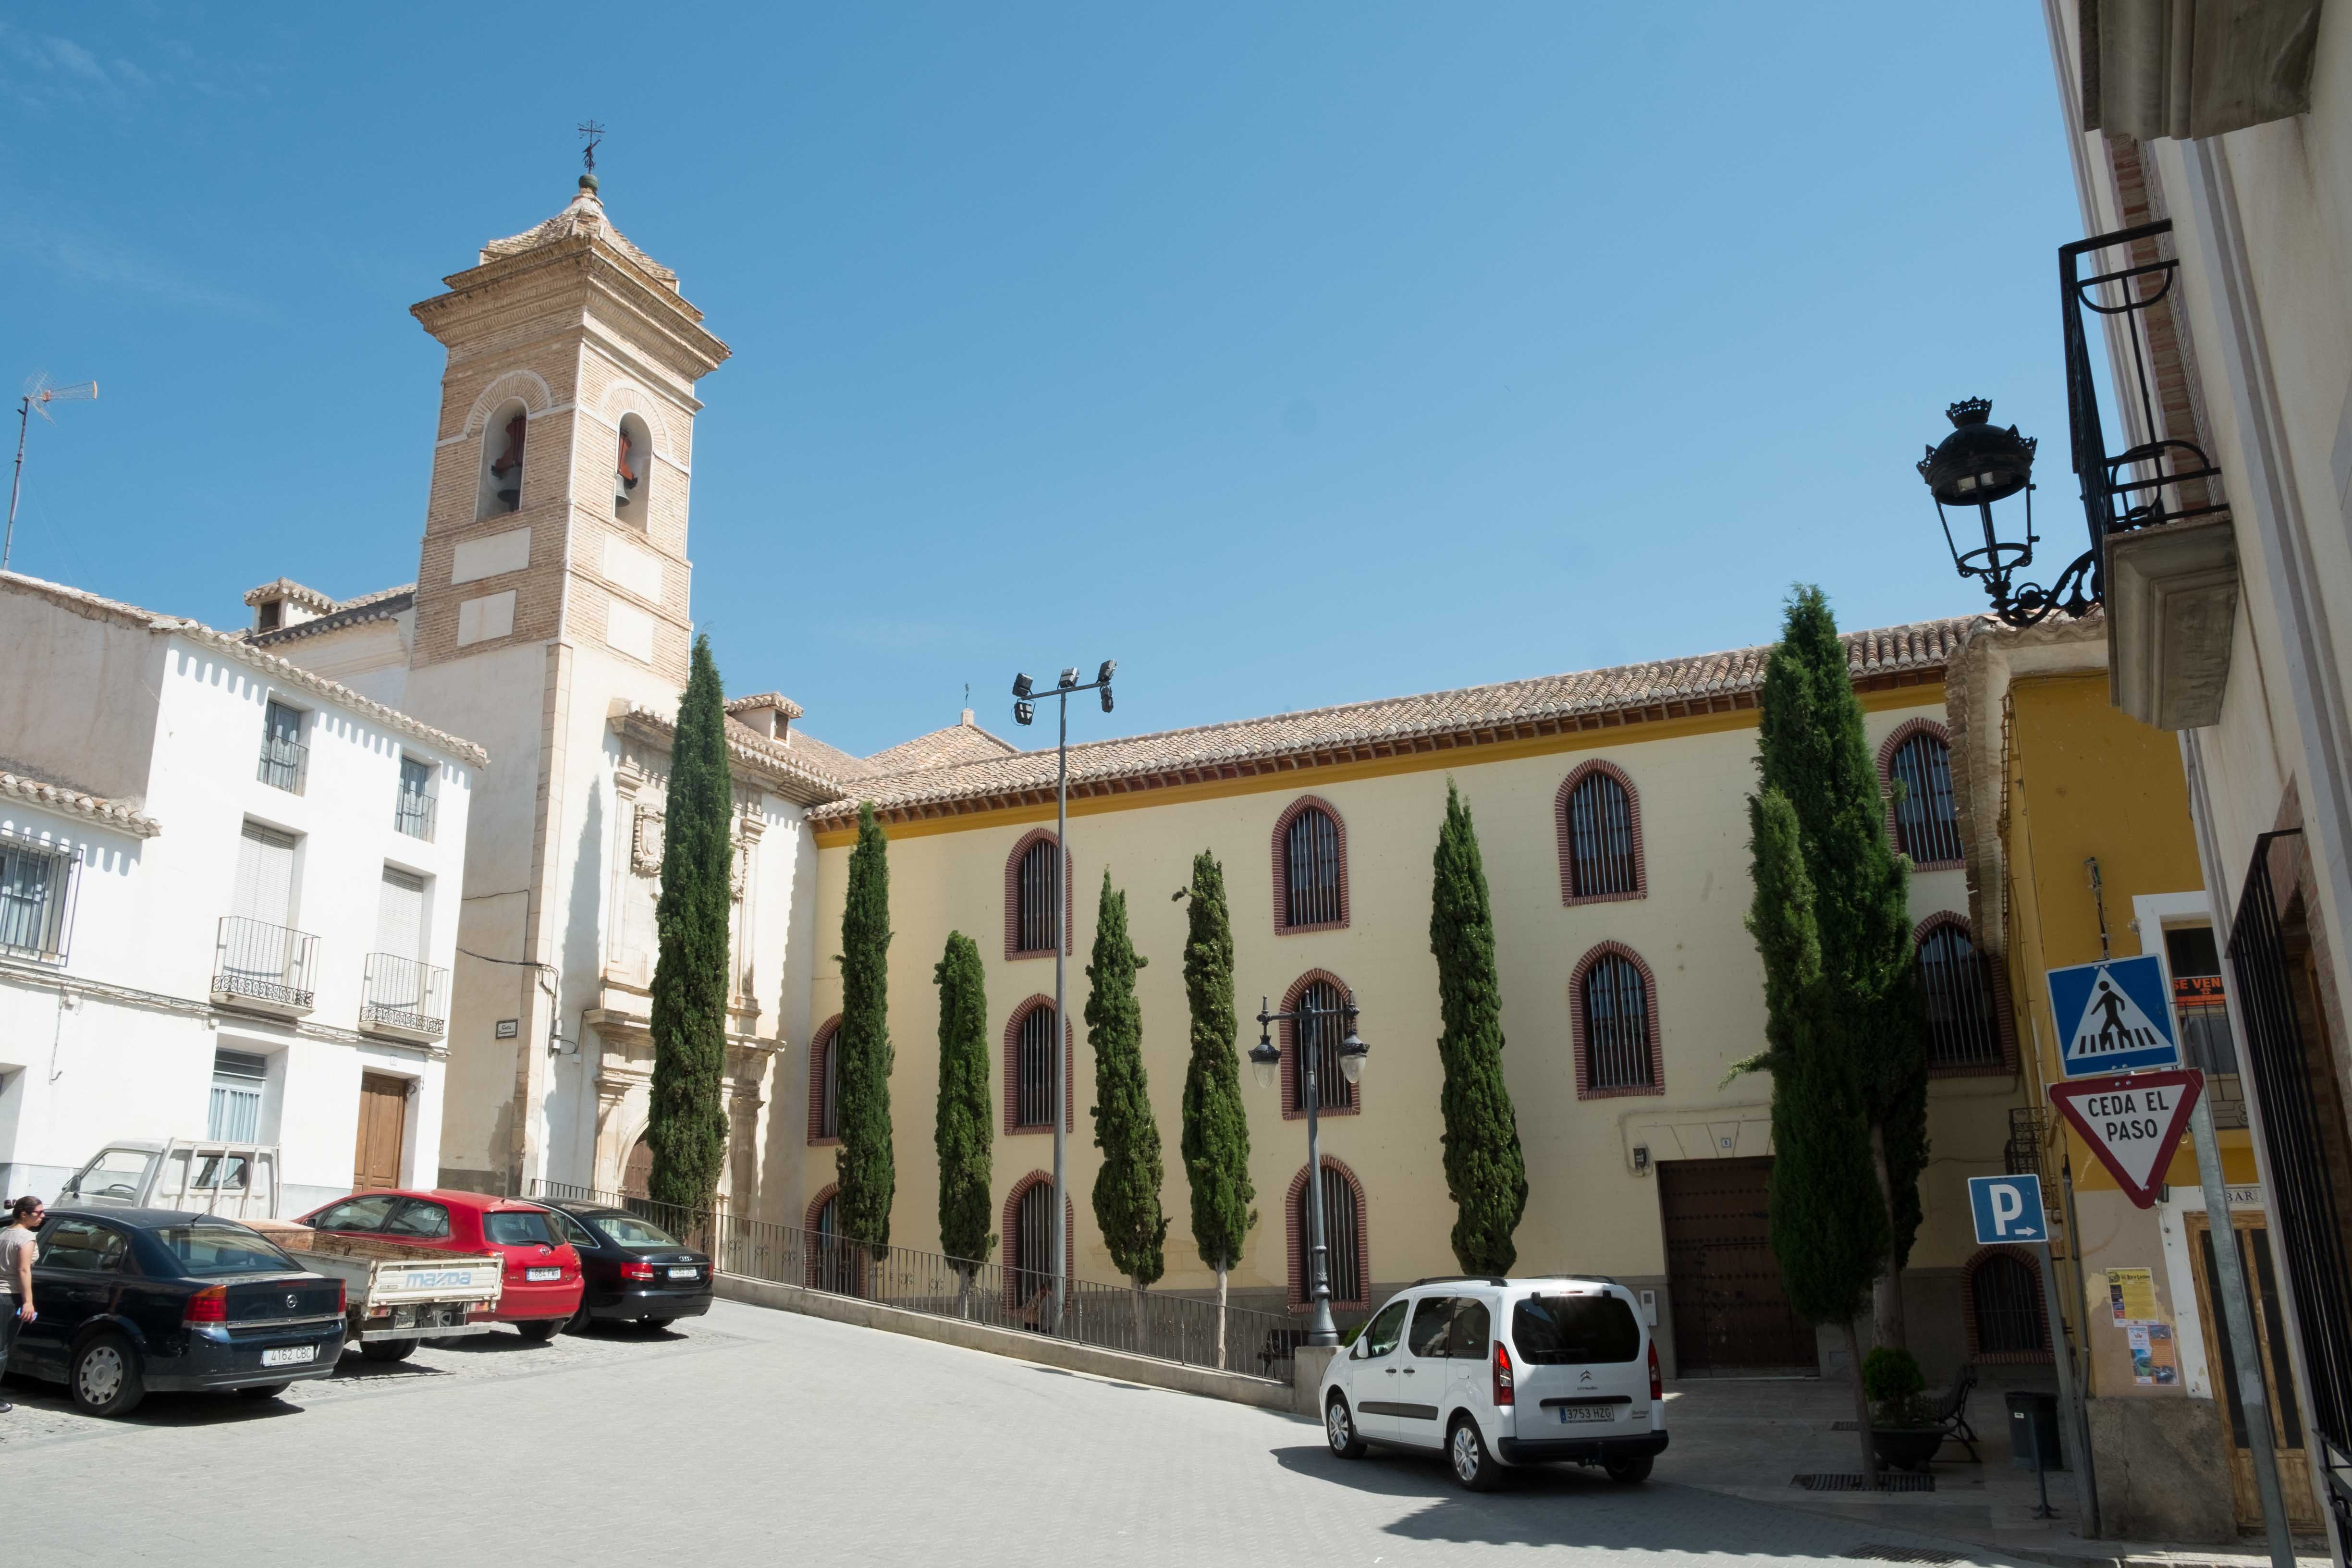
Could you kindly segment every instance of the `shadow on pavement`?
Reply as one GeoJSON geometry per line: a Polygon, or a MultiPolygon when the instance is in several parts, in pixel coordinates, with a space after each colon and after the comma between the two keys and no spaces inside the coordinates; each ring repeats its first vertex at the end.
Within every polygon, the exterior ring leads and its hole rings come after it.
{"type": "Polygon", "coordinates": [[[106,1418],[82,1412],[60,1385],[25,1382],[11,1377],[5,1396],[20,1407],[74,1415],[89,1423],[95,1430],[114,1426],[178,1427],[235,1424],[299,1415],[302,1384],[297,1384],[281,1398],[247,1397],[233,1393],[150,1393],[130,1414],[106,1418]]]}
{"type": "MultiPolygon", "coordinates": [[[[1460,1489],[1440,1458],[1375,1449],[1361,1460],[1340,1460],[1324,1447],[1301,1445],[1272,1450],[1276,1462],[1291,1472],[1378,1495],[1422,1500],[1427,1505],[1383,1527],[1391,1535],[1438,1542],[1559,1546],[1632,1552],[1677,1552],[1824,1559],[1867,1542],[1902,1541],[1907,1532],[1886,1526],[1790,1510],[1657,1480],[1629,1485],[1613,1482],[1599,1470],[1562,1464],[1507,1471],[1496,1491],[1476,1495],[1460,1489]]],[[[1988,1552],[1979,1560],[1988,1563],[2006,1561],[1988,1552]]]]}

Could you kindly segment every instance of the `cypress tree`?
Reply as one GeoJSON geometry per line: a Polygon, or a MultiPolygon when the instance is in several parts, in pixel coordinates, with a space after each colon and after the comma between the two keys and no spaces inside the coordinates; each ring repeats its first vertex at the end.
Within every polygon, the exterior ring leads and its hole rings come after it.
{"type": "Polygon", "coordinates": [[[1132,1280],[1138,1347],[1143,1345],[1146,1288],[1164,1274],[1164,1242],[1170,1225],[1160,1201],[1163,1169],[1160,1137],[1150,1105],[1136,976],[1147,962],[1132,949],[1124,892],[1115,891],[1106,871],[1091,962],[1085,970],[1091,986],[1085,1009],[1088,1043],[1096,1060],[1095,1144],[1104,1152],[1091,1194],[1095,1216],[1114,1265],[1132,1280]]]}
{"type": "Polygon", "coordinates": [[[1886,1250],[1886,1216],[1876,1189],[1858,1075],[1837,1042],[1814,886],[1806,869],[1796,810],[1780,789],[1769,787],[1749,800],[1754,900],[1747,922],[1764,963],[1767,1051],[1732,1070],[1769,1070],[1773,1076],[1771,1119],[1775,1153],[1769,1194],[1769,1236],[1792,1309],[1808,1322],[1841,1325],[1849,1354],[1864,1470],[1874,1478],[1877,1468],[1854,1320],[1865,1307],[1886,1250]]]}
{"type": "Polygon", "coordinates": [[[992,1131],[984,973],[976,943],[960,931],[951,931],[934,975],[940,993],[940,1053],[935,1140],[940,1173],[939,1213],[941,1250],[954,1262],[959,1277],[959,1313],[967,1309],[976,1269],[993,1251],[997,1237],[990,1231],[992,1131]]]}
{"type": "Polygon", "coordinates": [[[1193,861],[1184,972],[1189,1007],[1191,1051],[1183,1092],[1181,1147],[1191,1191],[1192,1233],[1200,1257],[1217,1274],[1217,1365],[1226,1366],[1226,1306],[1229,1272],[1240,1260],[1248,1233],[1258,1222],[1249,1167],[1249,1133],[1238,1073],[1234,937],[1221,866],[1206,850],[1193,861]]]}
{"type": "Polygon", "coordinates": [[[1763,787],[1780,790],[1797,816],[1801,851],[1814,893],[1829,1016],[1824,1026],[1835,1048],[1846,1054],[1861,1100],[1877,1184],[1887,1207],[1891,1250],[1876,1291],[1876,1340],[1898,1347],[1905,1342],[1899,1273],[1918,1223],[1917,1180],[1927,1162],[1926,1100],[1927,1046],[1923,1004],[1914,982],[1907,883],[1910,865],[1886,842],[1885,807],[1843,646],[1824,596],[1817,587],[1800,585],[1789,601],[1783,637],[1769,658],[1759,704],[1759,767],[1763,787]]]}
{"type": "Polygon", "coordinates": [[[888,1089],[894,1054],[887,1024],[887,950],[890,942],[887,840],[867,802],[860,809],[857,839],[849,862],[842,937],[843,1013],[834,1048],[840,1053],[837,1073],[838,1121],[842,1143],[836,1157],[838,1235],[879,1249],[888,1245],[896,1183],[888,1089]]]}
{"type": "Polygon", "coordinates": [[[657,956],[648,1010],[655,1054],[646,1137],[652,1155],[648,1195],[692,1212],[709,1208],[717,1192],[726,1144],[726,1122],[720,1101],[729,975],[732,787],[724,730],[723,692],[706,637],[697,639],[673,737],[656,920],[657,956]]]}
{"type": "Polygon", "coordinates": [[[1513,1234],[1524,1210],[1528,1191],[1524,1159],[1500,1059],[1503,1045],[1490,898],[1471,814],[1449,777],[1447,805],[1434,856],[1431,947],[1437,963],[1443,1033],[1437,1045],[1444,1075],[1442,1094],[1444,1165],[1448,1189],[1458,1211],[1451,1243],[1461,1268],[1472,1275],[1507,1275],[1517,1259],[1513,1234]]]}

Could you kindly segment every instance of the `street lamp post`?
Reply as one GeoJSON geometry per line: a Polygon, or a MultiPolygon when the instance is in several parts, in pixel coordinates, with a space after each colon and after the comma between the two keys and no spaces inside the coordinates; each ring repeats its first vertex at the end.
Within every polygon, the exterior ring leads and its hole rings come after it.
{"type": "MultiPolygon", "coordinates": [[[[1307,1117],[1311,1321],[1307,1342],[1312,1346],[1336,1346],[1339,1334],[1332,1316],[1319,1153],[1318,1058],[1321,1054],[1321,1028],[1316,1028],[1310,1049],[1302,1031],[1300,1056],[1302,1095],[1307,1117]]],[[[1257,1017],[1262,1037],[1248,1058],[1260,1088],[1273,1087],[1282,1056],[1267,1031],[1271,1024],[1337,1018],[1344,1020],[1346,1031],[1338,1051],[1340,1071],[1349,1086],[1358,1083],[1370,1049],[1355,1030],[1359,1011],[1349,992],[1338,1008],[1316,1006],[1311,992],[1297,1012],[1269,1013],[1265,996],[1257,1017]]]]}
{"type": "MultiPolygon", "coordinates": [[[[1064,1102],[1070,1075],[1068,1055],[1070,1033],[1066,1005],[1066,954],[1070,942],[1066,918],[1073,904],[1072,890],[1065,887],[1069,862],[1066,837],[1067,751],[1067,700],[1075,693],[1099,689],[1102,711],[1113,711],[1111,682],[1118,661],[1102,660],[1095,682],[1080,684],[1076,667],[1064,668],[1052,695],[1059,699],[1055,852],[1048,898],[1055,966],[1055,1021],[1051,1098],[1053,1147],[1052,1188],[1058,1205],[1068,1204],[1066,1184],[1066,1107],[1064,1102]]],[[[1051,1332],[1059,1333],[1065,1304],[1067,1235],[1062,1213],[1049,1215],[1051,1288],[1051,1332]]],[[[1034,721],[1035,691],[1030,675],[1018,673],[1013,687],[1015,722],[1025,727],[1034,721]]]]}

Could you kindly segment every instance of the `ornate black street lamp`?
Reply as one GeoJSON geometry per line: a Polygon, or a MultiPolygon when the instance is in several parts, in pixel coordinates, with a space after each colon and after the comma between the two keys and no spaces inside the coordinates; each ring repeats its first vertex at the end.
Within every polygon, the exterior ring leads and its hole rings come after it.
{"type": "Polygon", "coordinates": [[[1990,401],[1972,397],[1950,405],[1946,413],[1954,428],[1940,444],[1930,447],[1916,467],[1935,500],[1947,542],[1959,574],[1983,579],[1998,617],[2013,626],[2032,626],[2061,607],[2071,615],[2082,613],[2099,595],[2096,543],[2068,565],[2048,590],[2033,584],[2016,584],[2013,574],[2031,564],[2039,537],[2033,527],[2032,471],[2038,440],[1990,423],[1990,401]],[[1994,506],[2021,494],[2021,540],[2009,535],[1996,522],[1994,506]],[[1975,511],[1973,537],[1968,521],[1956,538],[1948,509],[1975,511]]]}
{"type": "MultiPolygon", "coordinates": [[[[1321,1054],[1321,1029],[1316,1028],[1309,1049],[1307,1030],[1300,1029],[1301,1094],[1307,1116],[1310,1236],[1309,1289],[1312,1311],[1307,1343],[1315,1346],[1334,1346],[1339,1342],[1331,1311],[1319,1150],[1318,1059],[1321,1054]]],[[[1358,1084],[1370,1049],[1355,1030],[1359,1011],[1349,992],[1337,1008],[1317,1006],[1311,991],[1297,1012],[1269,1013],[1265,996],[1256,1018],[1261,1026],[1261,1039],[1248,1055],[1258,1086],[1269,1089],[1275,1085],[1282,1056],[1267,1031],[1271,1024],[1337,1018],[1344,1021],[1346,1032],[1338,1047],[1339,1067],[1348,1085],[1358,1084]]]]}

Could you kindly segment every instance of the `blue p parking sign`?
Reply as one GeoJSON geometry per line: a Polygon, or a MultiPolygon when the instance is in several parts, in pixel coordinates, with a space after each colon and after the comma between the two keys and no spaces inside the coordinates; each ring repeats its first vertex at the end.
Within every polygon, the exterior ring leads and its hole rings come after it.
{"type": "Polygon", "coordinates": [[[1984,1246],[2009,1243],[2046,1243],[2048,1239],[2039,1176],[2032,1173],[1969,1178],[1968,1184],[1978,1245],[1984,1246]]]}

